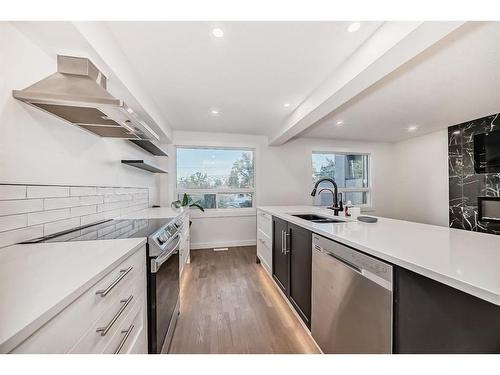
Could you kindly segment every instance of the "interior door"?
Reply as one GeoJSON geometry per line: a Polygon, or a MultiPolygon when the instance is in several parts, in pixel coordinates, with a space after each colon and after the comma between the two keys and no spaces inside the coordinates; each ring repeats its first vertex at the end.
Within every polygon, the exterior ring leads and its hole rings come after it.
{"type": "Polygon", "coordinates": [[[289,273],[289,267],[288,254],[284,250],[284,239],[287,232],[287,222],[278,218],[273,217],[273,277],[276,281],[278,285],[288,297],[289,273]]]}
{"type": "Polygon", "coordinates": [[[289,297],[292,304],[305,323],[310,329],[311,317],[311,279],[312,257],[312,235],[310,231],[290,223],[288,223],[289,239],[290,274],[289,297]]]}

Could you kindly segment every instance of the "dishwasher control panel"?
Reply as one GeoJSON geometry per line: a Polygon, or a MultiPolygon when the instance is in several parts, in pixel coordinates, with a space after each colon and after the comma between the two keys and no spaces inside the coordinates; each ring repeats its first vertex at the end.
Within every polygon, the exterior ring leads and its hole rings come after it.
{"type": "Polygon", "coordinates": [[[386,263],[332,240],[324,238],[316,234],[313,234],[313,248],[324,253],[334,257],[348,266],[361,273],[369,272],[385,280],[390,283],[392,283],[392,266],[386,263]]]}

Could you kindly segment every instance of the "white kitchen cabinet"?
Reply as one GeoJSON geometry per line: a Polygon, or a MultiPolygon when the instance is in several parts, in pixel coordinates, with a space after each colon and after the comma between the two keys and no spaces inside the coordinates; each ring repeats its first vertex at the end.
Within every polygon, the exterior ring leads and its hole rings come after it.
{"type": "Polygon", "coordinates": [[[138,303],[133,307],[128,315],[124,319],[122,323],[105,348],[104,348],[103,353],[114,354],[140,354],[147,353],[147,322],[144,318],[146,314],[146,306],[142,303],[138,303]]]}
{"type": "Polygon", "coordinates": [[[257,256],[261,262],[265,270],[271,275],[272,273],[272,216],[263,210],[257,209],[257,256]]]}
{"type": "Polygon", "coordinates": [[[20,344],[12,350],[12,353],[113,353],[121,345],[121,352],[147,353],[147,345],[146,282],[145,246],[143,246],[106,275],[20,344]],[[125,339],[126,331],[133,323],[134,327],[125,339]]]}

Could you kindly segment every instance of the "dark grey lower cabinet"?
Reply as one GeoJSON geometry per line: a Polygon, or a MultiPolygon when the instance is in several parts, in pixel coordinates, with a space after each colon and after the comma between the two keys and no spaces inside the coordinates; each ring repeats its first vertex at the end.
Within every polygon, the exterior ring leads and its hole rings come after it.
{"type": "Polygon", "coordinates": [[[311,309],[311,294],[312,272],[312,235],[310,231],[290,223],[288,225],[290,249],[289,255],[290,259],[290,272],[289,299],[292,304],[305,323],[310,327],[311,309]]]}
{"type": "Polygon", "coordinates": [[[287,253],[285,251],[285,245],[286,241],[285,236],[288,231],[288,223],[284,220],[273,217],[273,278],[286,296],[288,296],[288,289],[290,273],[290,264],[287,253]]]}
{"type": "Polygon", "coordinates": [[[400,267],[395,267],[394,274],[395,287],[394,294],[394,353],[500,353],[500,307],[481,299],[400,267]]]}
{"type": "Polygon", "coordinates": [[[286,221],[273,217],[273,222],[272,226],[273,230],[273,255],[272,270],[274,279],[282,290],[284,294],[288,296],[289,292],[289,258],[285,250],[285,235],[288,230],[288,224],[286,221]]]}
{"type": "Polygon", "coordinates": [[[311,281],[312,259],[312,236],[311,232],[303,228],[285,221],[281,219],[273,217],[273,277],[293,306],[298,314],[309,328],[311,327],[311,281]]]}

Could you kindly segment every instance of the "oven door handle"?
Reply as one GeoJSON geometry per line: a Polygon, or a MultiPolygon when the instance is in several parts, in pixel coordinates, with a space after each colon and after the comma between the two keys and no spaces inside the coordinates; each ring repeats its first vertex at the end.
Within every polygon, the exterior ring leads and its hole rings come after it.
{"type": "Polygon", "coordinates": [[[176,244],[173,249],[169,253],[162,255],[158,256],[157,258],[151,259],[151,271],[152,273],[156,273],[163,264],[164,263],[171,257],[171,255],[178,253],[180,251],[178,250],[181,240],[180,235],[179,238],[176,244]]]}

